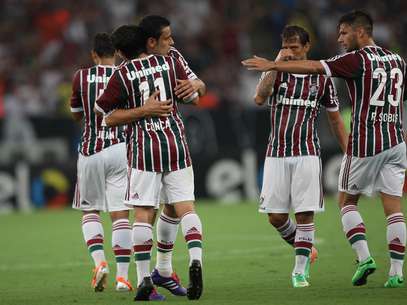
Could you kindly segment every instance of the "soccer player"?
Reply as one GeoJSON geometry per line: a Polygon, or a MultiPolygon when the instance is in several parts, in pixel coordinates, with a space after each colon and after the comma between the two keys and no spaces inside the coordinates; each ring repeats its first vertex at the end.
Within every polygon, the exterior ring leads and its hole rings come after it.
{"type": "MultiPolygon", "coordinates": [[[[72,95],[70,103],[73,116],[76,121],[83,122],[83,132],[79,146],[79,155],[77,167],[77,183],[72,207],[83,211],[82,226],[83,235],[95,265],[92,281],[92,287],[97,291],[104,291],[108,269],[103,247],[104,233],[100,218],[100,211],[109,211],[112,221],[112,245],[117,264],[116,290],[121,291],[133,290],[128,279],[128,271],[131,253],[131,229],[128,218],[130,209],[124,204],[127,176],[127,164],[124,129],[123,127],[110,128],[103,126],[101,118],[96,116],[93,110],[95,101],[105,88],[115,68],[115,50],[109,35],[105,33],[95,34],[91,56],[96,65],[90,68],[77,70],[74,77],[72,95]]],[[[173,109],[170,105],[151,100],[140,108],[144,115],[164,115],[173,109]]]]}
{"type": "Polygon", "coordinates": [[[361,194],[369,195],[379,191],[387,221],[387,241],[390,258],[390,268],[385,287],[400,287],[404,285],[402,268],[404,260],[406,239],[406,227],[401,202],[405,168],[407,168],[406,145],[403,138],[402,115],[402,101],[406,99],[405,88],[406,65],[404,60],[397,54],[375,44],[373,37],[373,20],[367,13],[360,11],[353,11],[341,17],[338,24],[339,34],[338,41],[348,52],[327,60],[315,61],[297,61],[279,62],[269,61],[263,58],[253,58],[241,62],[250,69],[265,71],[272,70],[295,73],[325,74],[329,76],[340,77],[346,81],[352,105],[351,133],[349,137],[347,151],[342,161],[339,179],[339,191],[345,193],[340,196],[343,229],[347,238],[357,254],[359,262],[352,280],[353,285],[357,286],[366,284],[368,276],[376,270],[376,264],[369,251],[366,235],[366,229],[357,207],[358,200],[361,194]]]}
{"type": "MultiPolygon", "coordinates": [[[[155,15],[150,15],[145,17],[140,21],[139,25],[147,35],[146,50],[147,54],[167,55],[177,59],[183,66],[187,74],[188,79],[182,80],[178,79],[174,94],[180,99],[189,98],[196,92],[201,96],[205,94],[206,89],[205,85],[190,68],[188,63],[178,50],[173,47],[174,43],[169,20],[164,17],[155,15]]],[[[180,219],[178,218],[173,205],[169,204],[165,204],[157,223],[157,253],[156,266],[151,275],[154,284],[168,289],[172,294],[181,296],[186,294],[186,289],[181,286],[179,279],[172,267],[172,253],[178,230],[180,219]]]]}
{"type": "Polygon", "coordinates": [[[202,292],[202,227],[200,219],[194,209],[194,185],[192,165],[183,123],[177,108],[177,102],[198,103],[198,93],[187,99],[180,99],[175,96],[176,79],[187,80],[186,71],[178,60],[168,56],[146,54],[145,46],[147,39],[143,30],[136,26],[121,26],[111,35],[116,49],[127,61],[113,75],[106,89],[95,105],[95,110],[104,115],[106,123],[110,126],[131,121],[128,145],[128,161],[129,165],[128,186],[126,197],[126,203],[135,207],[135,221],[133,227],[133,236],[134,252],[137,268],[138,287],[135,300],[148,300],[153,287],[150,272],[151,249],[153,244],[152,222],[154,215],[154,208],[160,204],[160,193],[163,192],[169,203],[173,205],[188,247],[190,259],[189,268],[190,281],[187,290],[188,299],[199,299],[202,292]],[[137,111],[153,93],[160,100],[165,102],[171,99],[173,109],[169,116],[162,117],[138,118],[137,111]]]}
{"type": "MultiPolygon", "coordinates": [[[[323,210],[323,195],[321,181],[322,171],[320,157],[320,147],[316,129],[316,119],[321,105],[325,107],[329,121],[343,151],[346,149],[347,137],[339,111],[337,94],[333,83],[329,77],[316,75],[302,75],[271,71],[263,75],[257,87],[255,98],[255,103],[262,106],[270,95],[271,117],[271,129],[264,168],[264,176],[261,194],[261,204],[259,209],[260,213],[267,213],[271,224],[277,229],[283,239],[295,248],[295,265],[292,275],[292,283],[294,287],[308,287],[309,267],[311,259],[311,251],[316,256],[316,251],[313,247],[315,229],[313,220],[314,212],[323,210]],[[290,208],[295,212],[296,225],[289,217],[290,208]]],[[[290,59],[297,60],[305,60],[310,47],[309,33],[300,26],[285,26],[282,35],[282,48],[276,60],[281,61],[290,59]]]]}
{"type": "Polygon", "coordinates": [[[128,279],[128,271],[131,253],[131,228],[129,222],[129,208],[124,205],[125,188],[127,169],[125,153],[125,137],[123,127],[110,128],[102,126],[102,119],[96,116],[93,110],[95,101],[105,88],[109,79],[112,75],[115,68],[115,50],[109,35],[105,33],[97,33],[94,38],[91,54],[95,66],[77,71],[74,76],[72,94],[70,104],[74,119],[83,123],[83,132],[79,146],[79,155],[77,165],[77,181],[73,207],[83,211],[82,228],[84,238],[95,265],[92,280],[92,287],[97,291],[103,291],[106,283],[106,277],[109,271],[104,252],[104,232],[100,217],[100,211],[109,211],[112,222],[112,245],[117,264],[116,291],[128,291],[133,289],[128,279]]]}

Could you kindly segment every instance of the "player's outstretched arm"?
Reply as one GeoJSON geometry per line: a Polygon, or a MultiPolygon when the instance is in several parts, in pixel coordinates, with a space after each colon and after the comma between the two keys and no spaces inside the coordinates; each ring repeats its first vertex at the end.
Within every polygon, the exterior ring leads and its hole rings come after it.
{"type": "Polygon", "coordinates": [[[327,111],[328,116],[328,120],[331,130],[336,137],[343,153],[346,153],[348,140],[348,134],[346,131],[342,117],[339,111],[327,111]]]}
{"type": "Polygon", "coordinates": [[[264,58],[258,57],[254,57],[241,61],[242,65],[246,67],[248,70],[267,71],[276,71],[292,73],[301,74],[325,74],[325,70],[323,66],[320,61],[304,60],[278,61],[270,61],[264,58]]]}

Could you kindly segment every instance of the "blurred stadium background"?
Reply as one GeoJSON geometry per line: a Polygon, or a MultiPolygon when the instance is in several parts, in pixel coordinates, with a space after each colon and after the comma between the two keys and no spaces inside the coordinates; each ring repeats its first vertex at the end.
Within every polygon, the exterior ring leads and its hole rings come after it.
{"type": "MultiPolygon", "coordinates": [[[[184,113],[195,167],[197,196],[224,201],[256,200],[269,128],[268,109],[255,107],[252,98],[258,75],[241,68],[240,59],[255,54],[274,58],[280,46],[280,32],[287,23],[303,25],[311,33],[313,46],[310,58],[327,58],[339,52],[336,40],[336,23],[340,14],[355,8],[366,8],[375,18],[375,37],[378,43],[407,56],[407,20],[401,16],[407,9],[406,1],[360,1],[344,0],[326,1],[304,0],[248,1],[208,0],[146,1],[126,0],[114,1],[100,0],[66,1],[26,0],[20,1],[2,0],[0,7],[0,211],[38,207],[63,207],[70,203],[74,186],[77,154],[77,143],[80,136],[80,129],[71,118],[68,105],[72,76],[75,70],[92,64],[89,54],[90,42],[97,31],[110,31],[123,23],[137,23],[145,14],[162,14],[170,19],[177,48],[182,52],[194,70],[207,84],[208,92],[199,108],[186,107],[184,113]]],[[[318,125],[323,152],[325,190],[327,194],[335,193],[340,154],[336,143],[329,130],[324,112],[318,125]]],[[[337,89],[341,94],[341,107],[345,117],[349,116],[348,100],[345,90],[340,82],[337,89]]]]}

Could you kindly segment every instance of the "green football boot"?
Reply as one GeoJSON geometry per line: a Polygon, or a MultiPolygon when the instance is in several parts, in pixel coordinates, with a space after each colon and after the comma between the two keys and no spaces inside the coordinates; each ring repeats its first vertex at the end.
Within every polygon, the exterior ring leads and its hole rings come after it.
{"type": "Polygon", "coordinates": [[[307,261],[304,272],[304,275],[307,281],[310,277],[310,267],[311,261],[309,257],[307,260],[307,261]]]}
{"type": "Polygon", "coordinates": [[[306,278],[305,274],[301,274],[297,273],[298,274],[292,274],[292,284],[294,288],[301,288],[310,286],[310,285],[306,278]]]}
{"type": "Polygon", "coordinates": [[[385,282],[384,287],[387,288],[399,288],[404,287],[404,282],[403,277],[399,276],[400,275],[397,275],[393,276],[389,276],[388,280],[385,282]]]}
{"type": "Polygon", "coordinates": [[[358,265],[357,269],[352,278],[352,283],[354,286],[358,286],[365,285],[367,282],[367,278],[370,274],[374,273],[377,267],[375,262],[373,258],[369,256],[365,261],[361,262],[358,263],[358,265]]]}

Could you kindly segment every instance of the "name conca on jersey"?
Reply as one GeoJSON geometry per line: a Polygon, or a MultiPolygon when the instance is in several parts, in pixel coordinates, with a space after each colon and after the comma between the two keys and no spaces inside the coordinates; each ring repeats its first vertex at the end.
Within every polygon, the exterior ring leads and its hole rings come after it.
{"type": "Polygon", "coordinates": [[[169,128],[170,128],[170,122],[168,118],[164,119],[166,120],[160,119],[159,121],[151,122],[145,121],[145,129],[148,131],[152,131],[163,130],[169,128]]]}

